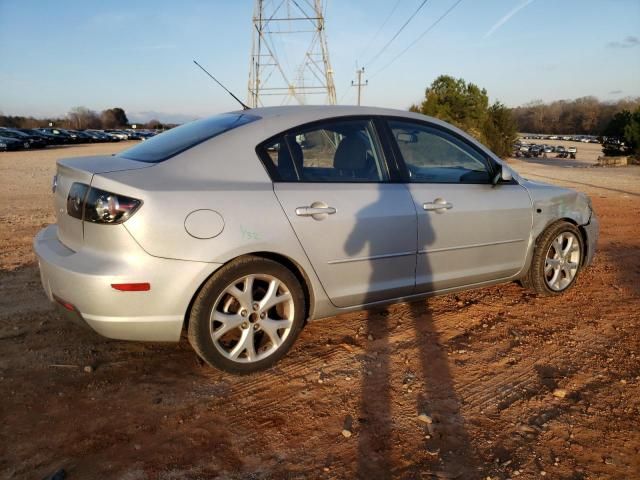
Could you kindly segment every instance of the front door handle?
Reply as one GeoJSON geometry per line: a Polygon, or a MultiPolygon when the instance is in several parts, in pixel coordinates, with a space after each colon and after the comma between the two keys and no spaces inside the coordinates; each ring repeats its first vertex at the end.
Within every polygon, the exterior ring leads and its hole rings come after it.
{"type": "Polygon", "coordinates": [[[445,211],[453,208],[453,204],[441,198],[437,198],[432,202],[428,202],[423,204],[423,209],[427,211],[434,211],[437,213],[444,213],[445,211]]]}
{"type": "Polygon", "coordinates": [[[329,206],[323,202],[314,202],[309,206],[297,207],[295,211],[296,215],[301,216],[310,216],[316,220],[321,220],[325,219],[328,215],[335,214],[337,210],[333,207],[329,206]]]}

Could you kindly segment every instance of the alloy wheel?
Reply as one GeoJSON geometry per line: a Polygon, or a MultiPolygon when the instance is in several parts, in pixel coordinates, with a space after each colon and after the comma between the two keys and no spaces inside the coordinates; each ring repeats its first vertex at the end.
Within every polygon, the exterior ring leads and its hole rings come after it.
{"type": "Polygon", "coordinates": [[[545,260],[544,273],[545,280],[548,287],[555,291],[561,291],[567,288],[573,281],[577,273],[581,256],[581,251],[580,242],[574,233],[565,231],[559,234],[552,242],[547,252],[545,260]]]}
{"type": "Polygon", "coordinates": [[[286,284],[274,276],[265,274],[252,274],[238,278],[226,287],[215,302],[210,317],[210,332],[215,348],[225,357],[235,362],[248,363],[260,361],[276,352],[284,342],[292,329],[295,314],[292,294],[286,284]]]}

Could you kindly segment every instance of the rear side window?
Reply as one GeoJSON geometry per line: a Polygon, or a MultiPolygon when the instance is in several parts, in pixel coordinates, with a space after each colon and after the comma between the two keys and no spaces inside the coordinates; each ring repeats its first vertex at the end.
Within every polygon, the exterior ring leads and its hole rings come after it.
{"type": "Polygon", "coordinates": [[[372,122],[367,119],[335,119],[294,129],[273,139],[258,147],[258,152],[274,181],[289,182],[359,183],[364,182],[376,183],[388,181],[388,174],[372,122]]]}
{"type": "Polygon", "coordinates": [[[118,154],[117,156],[133,160],[151,163],[158,163],[168,159],[201,143],[216,136],[256,120],[261,117],[240,113],[228,113],[187,123],[156,136],[118,154]]]}

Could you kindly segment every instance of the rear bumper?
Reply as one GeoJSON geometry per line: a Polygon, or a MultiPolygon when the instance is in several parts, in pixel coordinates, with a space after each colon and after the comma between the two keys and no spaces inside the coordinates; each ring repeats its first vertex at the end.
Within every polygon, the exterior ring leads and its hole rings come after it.
{"type": "Polygon", "coordinates": [[[599,235],[599,222],[595,212],[592,212],[589,222],[585,225],[582,226],[586,234],[586,239],[587,243],[586,248],[586,254],[584,259],[583,266],[589,266],[593,261],[595,254],[598,239],[599,235]]]}
{"type": "Polygon", "coordinates": [[[60,242],[57,235],[57,226],[52,225],[39,232],[34,241],[34,249],[39,262],[42,283],[47,296],[53,303],[68,302],[75,310],[72,314],[103,336],[116,339],[154,341],[179,341],[186,312],[193,296],[200,286],[219,265],[202,262],[190,262],[164,259],[150,256],[131,239],[131,246],[127,253],[117,256],[89,250],[73,251],[60,242]],[[110,286],[114,283],[133,283],[148,282],[152,285],[149,291],[128,292],[118,291],[110,286]]]}

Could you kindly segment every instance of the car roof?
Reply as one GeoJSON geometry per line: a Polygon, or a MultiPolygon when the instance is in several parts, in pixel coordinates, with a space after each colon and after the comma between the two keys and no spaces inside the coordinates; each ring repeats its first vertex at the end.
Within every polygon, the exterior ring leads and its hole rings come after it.
{"type": "MultiPolygon", "coordinates": [[[[450,124],[436,118],[405,110],[375,107],[336,105],[297,105],[293,106],[262,107],[245,110],[237,110],[229,113],[253,115],[267,121],[271,130],[274,134],[302,124],[339,117],[360,116],[381,116],[398,117],[428,122],[456,132],[479,146],[484,150],[491,154],[484,146],[465,132],[450,124]]],[[[258,128],[258,124],[264,122],[253,122],[244,126],[245,129],[258,128]]]]}
{"type": "Polygon", "coordinates": [[[377,107],[354,106],[342,105],[296,105],[294,106],[284,106],[252,108],[247,110],[233,112],[236,113],[243,113],[260,117],[264,119],[274,119],[278,117],[296,117],[296,121],[302,122],[307,121],[311,122],[318,119],[345,116],[371,115],[374,116],[397,116],[420,119],[428,119],[437,123],[442,123],[439,120],[406,110],[402,110],[377,107]]]}

